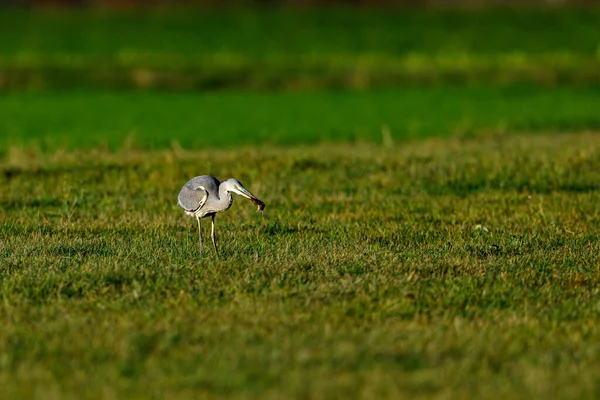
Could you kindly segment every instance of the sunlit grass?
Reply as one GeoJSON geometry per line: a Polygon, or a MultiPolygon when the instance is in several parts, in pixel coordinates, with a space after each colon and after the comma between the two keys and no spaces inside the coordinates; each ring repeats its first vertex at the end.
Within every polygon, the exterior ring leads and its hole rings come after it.
{"type": "Polygon", "coordinates": [[[43,394],[47,398],[118,396],[196,398],[200,395],[244,398],[321,397],[547,397],[578,398],[595,396],[600,337],[598,308],[600,140],[596,133],[428,141],[384,147],[372,144],[328,145],[283,148],[263,146],[235,150],[197,151],[174,150],[150,152],[92,150],[41,155],[12,151],[0,167],[0,276],[0,379],[4,393],[19,397],[43,394]],[[176,195],[187,178],[204,173],[239,179],[267,204],[264,214],[257,214],[253,205],[240,198],[216,220],[222,256],[220,262],[208,251],[199,259],[196,224],[176,206],[176,195]]]}

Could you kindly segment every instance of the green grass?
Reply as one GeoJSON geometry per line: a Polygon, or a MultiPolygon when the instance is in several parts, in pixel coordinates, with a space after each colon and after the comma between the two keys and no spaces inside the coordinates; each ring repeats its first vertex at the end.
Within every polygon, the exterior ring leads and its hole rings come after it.
{"type": "Polygon", "coordinates": [[[0,90],[9,89],[0,98],[0,398],[428,398],[596,398],[600,393],[600,302],[600,175],[599,8],[580,8],[440,10],[344,8],[322,9],[255,9],[123,13],[83,10],[63,12],[1,10],[0,19],[0,90]],[[241,198],[216,220],[222,259],[215,260],[208,245],[199,259],[196,224],[175,205],[178,191],[186,180],[202,173],[238,178],[267,205],[262,215],[241,198]],[[186,91],[113,91],[109,88],[150,88],[186,91]]]}
{"type": "Polygon", "coordinates": [[[372,88],[416,84],[489,82],[504,83],[582,84],[599,82],[600,8],[544,8],[429,10],[398,8],[365,8],[338,7],[328,9],[306,8],[136,11],[119,13],[84,10],[64,12],[3,10],[0,16],[0,61],[0,88],[13,90],[75,87],[191,89],[239,88],[252,89],[372,88]]]}
{"type": "Polygon", "coordinates": [[[251,9],[229,9],[215,10],[199,9],[122,12],[106,12],[89,10],[28,12],[3,10],[0,16],[0,31],[6,39],[0,46],[0,54],[7,58],[29,53],[50,55],[67,54],[115,57],[124,54],[177,54],[188,56],[219,54],[236,54],[252,57],[269,57],[276,55],[378,54],[403,55],[416,52],[432,54],[454,52],[484,54],[524,53],[533,54],[564,52],[593,56],[597,54],[600,36],[597,27],[600,22],[600,8],[548,7],[544,8],[426,9],[348,7],[320,8],[265,8],[251,9]]]}
{"type": "Polygon", "coordinates": [[[156,148],[179,146],[198,149],[215,147],[264,144],[291,145],[315,143],[325,141],[364,141],[382,143],[387,125],[391,140],[403,141],[431,137],[460,137],[499,134],[514,130],[531,132],[599,129],[600,125],[600,93],[598,88],[542,88],[532,87],[447,87],[356,92],[274,93],[238,93],[232,92],[159,94],[155,93],[75,92],[21,93],[0,96],[0,130],[5,134],[0,143],[0,153],[5,155],[15,146],[35,151],[50,152],[60,149],[103,147],[118,149],[125,147],[156,148]]]}
{"type": "Polygon", "coordinates": [[[14,151],[0,164],[0,383],[5,397],[94,398],[104,397],[351,398],[597,398],[600,348],[599,267],[600,136],[591,133],[427,141],[388,147],[368,144],[322,145],[289,148],[263,147],[209,151],[166,150],[153,152],[92,150],[38,155],[14,151]],[[176,194],[187,178],[202,173],[238,178],[267,204],[264,215],[256,214],[254,206],[237,198],[232,208],[216,218],[222,258],[217,262],[210,252],[198,259],[196,223],[176,207],[176,194]]]}

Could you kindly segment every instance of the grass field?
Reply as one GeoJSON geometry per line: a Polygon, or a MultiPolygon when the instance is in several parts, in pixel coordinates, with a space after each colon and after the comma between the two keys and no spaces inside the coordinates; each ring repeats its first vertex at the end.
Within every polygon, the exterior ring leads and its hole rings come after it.
{"type": "Polygon", "coordinates": [[[519,9],[311,9],[161,10],[131,13],[96,11],[0,10],[0,330],[0,399],[163,398],[311,398],[434,398],[597,398],[600,394],[600,207],[600,8],[555,8],[519,9]],[[241,198],[216,220],[221,260],[206,245],[204,257],[198,257],[197,224],[176,206],[177,194],[187,179],[200,174],[237,178],[267,204],[263,214],[241,198]]]}
{"type": "Polygon", "coordinates": [[[13,154],[1,164],[0,284],[0,381],[6,398],[212,397],[257,398],[399,397],[424,398],[473,397],[489,398],[524,397],[580,398],[597,396],[600,348],[599,309],[600,137],[591,133],[427,141],[399,146],[357,145],[322,145],[288,148],[264,147],[198,152],[181,151],[63,152],[38,156],[13,154]],[[176,206],[177,191],[188,177],[207,171],[219,177],[236,176],[267,204],[264,215],[256,214],[253,204],[239,200],[216,220],[223,258],[217,262],[210,252],[198,259],[196,224],[176,206]]]}

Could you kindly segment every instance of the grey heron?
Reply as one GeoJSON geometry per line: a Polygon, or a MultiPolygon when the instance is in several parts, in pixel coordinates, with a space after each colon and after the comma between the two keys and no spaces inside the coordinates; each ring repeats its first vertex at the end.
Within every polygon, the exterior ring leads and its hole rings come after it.
{"type": "Polygon", "coordinates": [[[258,206],[258,211],[262,211],[265,207],[264,203],[252,194],[237,180],[232,178],[221,182],[213,176],[207,175],[201,175],[193,178],[185,183],[178,196],[178,205],[183,208],[186,214],[196,218],[198,222],[200,247],[200,255],[203,247],[201,219],[211,216],[212,221],[211,236],[215,252],[218,259],[218,251],[215,236],[215,217],[216,213],[226,211],[231,207],[233,200],[231,192],[249,199],[253,203],[258,206]]]}

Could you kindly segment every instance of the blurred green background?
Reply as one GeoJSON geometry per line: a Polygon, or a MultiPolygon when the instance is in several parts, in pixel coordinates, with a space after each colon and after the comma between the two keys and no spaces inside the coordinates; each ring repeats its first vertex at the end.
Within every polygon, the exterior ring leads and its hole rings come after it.
{"type": "Polygon", "coordinates": [[[190,148],[266,144],[288,145],[326,141],[381,141],[383,130],[395,140],[520,132],[594,130],[600,126],[600,8],[590,5],[532,3],[517,5],[460,4],[455,6],[378,4],[317,5],[268,3],[192,6],[186,3],[164,8],[158,1],[151,7],[129,2],[122,4],[96,2],[86,7],[41,3],[2,8],[0,14],[0,155],[15,146],[43,152],[58,148],[103,147],[118,149],[125,145],[143,148],[160,148],[174,145],[190,148]]]}

